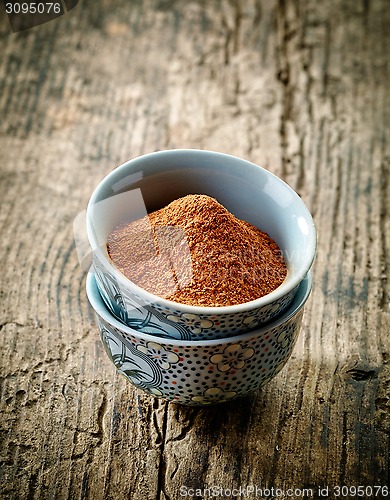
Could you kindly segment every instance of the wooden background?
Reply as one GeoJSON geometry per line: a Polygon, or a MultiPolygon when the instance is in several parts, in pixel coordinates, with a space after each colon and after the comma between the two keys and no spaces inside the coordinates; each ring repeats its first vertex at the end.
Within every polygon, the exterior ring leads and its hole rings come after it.
{"type": "Polygon", "coordinates": [[[390,10],[387,0],[83,0],[67,15],[27,31],[13,34],[3,10],[0,22],[0,251],[1,499],[180,499],[180,487],[238,487],[312,488],[315,499],[320,485],[388,485],[390,416],[389,271],[390,232],[389,205],[390,140],[388,130],[390,110],[389,92],[390,10]],[[94,320],[85,296],[85,272],[80,268],[73,241],[72,220],[84,209],[95,185],[114,167],[132,157],[156,150],[182,147],[211,149],[245,157],[273,171],[299,192],[313,214],[319,233],[318,255],[314,268],[314,286],[298,344],[288,365],[269,385],[247,398],[218,407],[198,409],[175,406],[143,395],[116,375],[101,346],[94,320]]]}

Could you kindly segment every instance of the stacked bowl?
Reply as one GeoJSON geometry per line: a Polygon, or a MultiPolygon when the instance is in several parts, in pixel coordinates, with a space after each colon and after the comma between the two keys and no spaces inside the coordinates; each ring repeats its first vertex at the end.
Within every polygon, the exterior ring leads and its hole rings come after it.
{"type": "Polygon", "coordinates": [[[87,210],[87,230],[93,258],[93,265],[87,279],[87,295],[96,315],[101,338],[108,355],[118,370],[137,387],[157,397],[188,405],[199,405],[223,402],[246,394],[260,387],[277,374],[290,357],[299,332],[304,305],[311,291],[311,268],[316,248],[316,233],[311,215],[299,196],[284,182],[268,171],[250,162],[225,154],[201,150],[172,150],[153,153],[133,159],[112,171],[98,186],[91,197],[87,210]],[[261,298],[241,304],[221,307],[201,307],[174,302],[148,292],[126,278],[116,267],[108,255],[107,244],[109,234],[121,224],[137,220],[187,194],[204,194],[215,198],[235,216],[252,224],[268,234],[278,244],[287,267],[287,276],[279,287],[261,298]]]}

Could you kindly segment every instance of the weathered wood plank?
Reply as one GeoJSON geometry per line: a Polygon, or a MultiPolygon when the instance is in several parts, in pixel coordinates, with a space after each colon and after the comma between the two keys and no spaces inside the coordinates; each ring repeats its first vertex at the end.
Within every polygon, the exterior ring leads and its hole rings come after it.
{"type": "Polygon", "coordinates": [[[180,499],[180,487],[234,487],[255,485],[318,490],[318,486],[388,484],[390,419],[389,412],[389,251],[390,247],[389,138],[389,12],[386,1],[247,0],[114,2],[85,0],[63,17],[29,31],[11,34],[5,17],[0,18],[1,47],[0,56],[0,243],[1,423],[1,494],[3,498],[96,498],[180,499]],[[102,349],[84,291],[85,278],[73,246],[72,220],[84,208],[94,187],[116,164],[148,151],[177,147],[203,148],[223,151],[253,160],[281,176],[297,190],[313,212],[319,235],[313,294],[307,306],[301,335],[289,365],[267,387],[244,399],[221,407],[202,409],[184,408],[147,398],[115,374],[102,349]]]}

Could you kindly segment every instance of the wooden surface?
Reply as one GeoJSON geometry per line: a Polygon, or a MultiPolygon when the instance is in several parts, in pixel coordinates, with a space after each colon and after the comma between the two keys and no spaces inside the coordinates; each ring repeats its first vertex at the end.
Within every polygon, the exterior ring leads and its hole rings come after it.
{"type": "Polygon", "coordinates": [[[28,31],[13,34],[2,10],[0,24],[0,215],[1,499],[182,499],[180,488],[237,487],[313,488],[313,497],[318,499],[318,487],[335,485],[388,485],[390,416],[389,271],[390,232],[389,207],[389,99],[390,9],[387,0],[214,0],[145,0],[83,0],[67,15],[28,31]],[[72,220],[84,209],[95,185],[115,166],[144,152],[179,147],[212,149],[245,157],[273,171],[299,192],[313,214],[319,233],[318,255],[314,268],[314,289],[306,308],[303,326],[293,357],[274,381],[250,397],[219,407],[199,409],[174,406],[141,394],[115,373],[101,346],[94,320],[85,296],[85,272],[80,268],[73,241],[72,220]]]}

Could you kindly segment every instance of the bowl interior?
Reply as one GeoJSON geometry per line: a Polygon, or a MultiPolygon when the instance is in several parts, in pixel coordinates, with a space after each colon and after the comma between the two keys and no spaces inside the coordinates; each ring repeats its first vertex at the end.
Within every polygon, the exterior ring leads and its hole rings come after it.
{"type": "Polygon", "coordinates": [[[283,253],[288,269],[287,277],[281,287],[292,289],[305,276],[314,258],[316,242],[314,223],[308,210],[298,195],[284,182],[268,171],[250,162],[226,154],[196,150],[172,150],[152,153],[129,161],[116,169],[103,180],[92,195],[87,212],[87,226],[89,239],[93,250],[98,252],[98,257],[110,265],[106,249],[106,243],[109,233],[119,224],[143,217],[146,213],[161,208],[177,198],[190,194],[205,194],[215,198],[238,218],[245,220],[269,234],[276,242],[283,253]]]}

